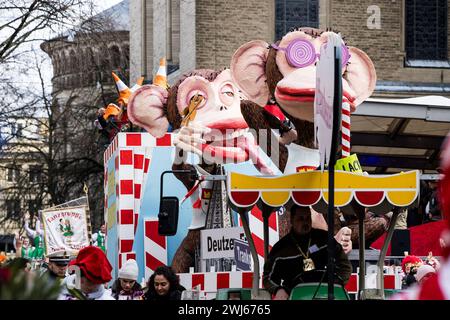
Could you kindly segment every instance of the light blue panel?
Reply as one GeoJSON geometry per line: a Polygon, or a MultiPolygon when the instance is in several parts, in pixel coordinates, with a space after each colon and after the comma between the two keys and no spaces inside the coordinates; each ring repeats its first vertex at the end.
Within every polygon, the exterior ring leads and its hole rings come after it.
{"type": "MultiPolygon", "coordinates": [[[[143,278],[145,269],[144,242],[144,232],[143,223],[144,219],[154,217],[156,218],[159,212],[160,196],[160,182],[161,174],[167,170],[172,170],[174,147],[155,147],[151,156],[150,166],[141,207],[133,250],[136,252],[139,269],[139,279],[143,278]]],[[[192,205],[189,199],[180,205],[177,235],[167,237],[168,243],[168,264],[171,264],[176,251],[187,233],[192,217],[192,205]]],[[[164,177],[164,196],[177,196],[181,202],[187,191],[183,184],[172,174],[166,174],[164,177]]]]}

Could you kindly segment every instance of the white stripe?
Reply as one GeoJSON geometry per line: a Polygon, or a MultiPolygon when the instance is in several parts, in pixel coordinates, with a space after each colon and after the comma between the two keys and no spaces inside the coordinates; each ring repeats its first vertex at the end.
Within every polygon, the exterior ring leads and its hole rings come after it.
{"type": "Polygon", "coordinates": [[[119,239],[122,240],[134,240],[134,225],[130,224],[120,224],[118,227],[119,231],[118,229],[119,239]]]}
{"type": "Polygon", "coordinates": [[[344,127],[342,127],[342,133],[350,137],[351,132],[352,131],[344,127]]]}
{"type": "Polygon", "coordinates": [[[119,163],[120,167],[119,170],[119,174],[120,180],[133,180],[134,178],[134,168],[133,164],[129,165],[124,165],[120,164],[120,160],[119,158],[119,163]]]}
{"type": "Polygon", "coordinates": [[[123,82],[119,80],[119,81],[116,82],[116,85],[120,93],[121,92],[127,90],[128,88],[123,82]]]}
{"type": "Polygon", "coordinates": [[[157,75],[166,76],[167,72],[166,70],[166,66],[160,66],[158,70],[157,75]]]}
{"type": "Polygon", "coordinates": [[[180,273],[176,275],[180,276],[179,277],[180,284],[188,290],[190,290],[192,287],[192,274],[188,273],[180,273]]]}
{"type": "Polygon", "coordinates": [[[134,195],[132,194],[130,195],[118,195],[119,200],[117,204],[118,209],[121,210],[133,210],[134,208],[134,195]]]}
{"type": "Polygon", "coordinates": [[[209,272],[204,274],[204,291],[211,292],[216,292],[217,290],[217,273],[215,272],[209,272]]]}
{"type": "MultiPolygon", "coordinates": [[[[253,233],[261,239],[264,239],[264,235],[263,222],[261,221],[257,218],[251,215],[249,215],[249,224],[251,232],[253,233]]],[[[279,235],[277,231],[273,229],[269,226],[269,244],[272,246],[278,241],[279,237],[279,235]]]]}
{"type": "Polygon", "coordinates": [[[126,147],[126,133],[121,132],[116,135],[115,139],[117,139],[117,147],[121,149],[121,151],[123,147],[126,147]]]}
{"type": "Polygon", "coordinates": [[[145,251],[155,258],[161,262],[165,264],[167,264],[167,250],[165,249],[155,242],[145,237],[144,241],[144,245],[145,251]]]}
{"type": "Polygon", "coordinates": [[[236,271],[238,272],[230,272],[230,276],[229,287],[232,288],[241,288],[243,287],[242,272],[236,271]]]}
{"type": "Polygon", "coordinates": [[[346,115],[342,115],[342,120],[341,118],[342,123],[346,123],[350,124],[351,123],[351,119],[350,117],[346,115]]]}

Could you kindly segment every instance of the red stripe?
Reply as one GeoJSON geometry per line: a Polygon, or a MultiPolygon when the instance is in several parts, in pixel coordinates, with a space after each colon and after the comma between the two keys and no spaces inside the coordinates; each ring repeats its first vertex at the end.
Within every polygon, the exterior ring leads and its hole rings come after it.
{"type": "Polygon", "coordinates": [[[133,214],[133,210],[126,209],[122,209],[121,211],[120,209],[120,224],[124,225],[128,224],[132,224],[134,223],[133,214]]]}
{"type": "Polygon", "coordinates": [[[146,253],[146,266],[152,270],[156,270],[156,268],[160,266],[164,266],[165,264],[154,257],[147,252],[146,253]]]}
{"type": "Polygon", "coordinates": [[[128,253],[127,252],[126,257],[127,260],[132,259],[136,259],[136,254],[134,253],[128,253]]]}
{"type": "Polygon", "coordinates": [[[156,146],[171,146],[171,134],[166,134],[165,136],[156,139],[156,146]]]}
{"type": "Polygon", "coordinates": [[[148,158],[146,158],[145,161],[144,168],[144,172],[146,173],[148,172],[148,168],[150,163],[150,159],[148,158]]]}
{"type": "Polygon", "coordinates": [[[395,289],[395,275],[385,275],[384,278],[384,288],[387,289],[395,289]]]}
{"type": "Polygon", "coordinates": [[[149,239],[150,239],[156,243],[161,247],[165,249],[166,249],[166,238],[163,236],[159,235],[158,230],[158,221],[146,221],[145,228],[145,236],[149,239]]]}
{"type": "MultiPolygon", "coordinates": [[[[263,222],[263,219],[262,212],[257,206],[253,207],[251,211],[251,215],[253,216],[262,222],[263,222]]],[[[272,230],[277,230],[277,224],[276,217],[276,213],[272,213],[269,218],[269,228],[274,229],[272,230]]]]}
{"type": "Polygon", "coordinates": [[[115,161],[115,170],[118,170],[119,166],[119,158],[117,155],[114,161],[115,161]]]}
{"type": "Polygon", "coordinates": [[[134,240],[120,240],[120,252],[123,253],[129,252],[132,251],[133,241],[134,240]]]}
{"type": "Polygon", "coordinates": [[[342,112],[342,114],[345,115],[350,116],[350,110],[348,109],[344,109],[343,107],[342,112]]]}
{"type": "Polygon", "coordinates": [[[279,119],[279,120],[284,121],[285,119],[285,117],[280,108],[276,105],[269,105],[269,104],[265,106],[264,109],[271,114],[279,119]]]}
{"type": "Polygon", "coordinates": [[[132,165],[133,163],[133,154],[132,150],[121,150],[120,153],[120,164],[123,165],[132,165]]]}
{"type": "Polygon", "coordinates": [[[349,292],[357,292],[358,284],[358,278],[357,274],[353,273],[354,274],[351,274],[350,278],[347,284],[346,283],[345,289],[349,292]]]}
{"type": "Polygon", "coordinates": [[[134,234],[136,234],[137,227],[138,223],[138,220],[139,214],[135,214],[134,217],[134,234]]]}
{"type": "Polygon", "coordinates": [[[230,274],[228,273],[218,273],[217,276],[217,289],[225,288],[229,288],[230,284],[230,274]]]}
{"type": "Polygon", "coordinates": [[[120,183],[120,194],[122,195],[133,194],[133,180],[121,180],[120,183]]]}
{"type": "MultiPolygon", "coordinates": [[[[264,243],[263,239],[259,238],[256,234],[252,233],[252,237],[258,254],[259,255],[262,257],[264,257],[264,243]]],[[[269,252],[272,248],[273,247],[269,245],[269,252]]]]}
{"type": "Polygon", "coordinates": [[[141,184],[134,184],[134,195],[135,199],[140,199],[141,195],[141,184]]]}
{"type": "Polygon", "coordinates": [[[142,145],[141,138],[141,134],[139,133],[127,133],[126,136],[126,146],[140,146],[142,145]]]}
{"type": "Polygon", "coordinates": [[[275,212],[274,212],[270,215],[269,220],[269,228],[273,229],[273,230],[277,231],[277,226],[278,228],[277,221],[277,215],[276,217],[277,213],[275,212]]]}
{"type": "Polygon", "coordinates": [[[135,154],[134,157],[134,168],[137,169],[143,169],[144,163],[144,156],[141,154],[135,154]]]}
{"type": "Polygon", "coordinates": [[[242,288],[252,288],[253,273],[251,272],[246,272],[242,273],[242,288]]]}
{"type": "Polygon", "coordinates": [[[342,136],[343,139],[349,141],[350,141],[350,137],[347,135],[343,133],[342,136]]]}
{"type": "Polygon", "coordinates": [[[192,277],[192,288],[200,284],[201,286],[201,290],[204,290],[204,274],[193,274],[192,277]]]}
{"type": "Polygon", "coordinates": [[[351,128],[351,127],[350,123],[344,122],[342,123],[342,127],[347,128],[349,131],[351,128]]]}

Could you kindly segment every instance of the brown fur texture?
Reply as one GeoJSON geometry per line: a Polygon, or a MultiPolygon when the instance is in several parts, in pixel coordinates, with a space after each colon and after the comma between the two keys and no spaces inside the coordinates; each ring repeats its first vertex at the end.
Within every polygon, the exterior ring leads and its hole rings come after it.
{"type": "MultiPolygon", "coordinates": [[[[264,129],[273,136],[272,128],[280,129],[281,131],[289,129],[283,124],[274,116],[267,112],[254,102],[247,100],[243,100],[241,103],[241,112],[244,118],[248,125],[252,128],[264,129]]],[[[285,146],[279,143],[278,153],[279,161],[279,168],[283,171],[285,167],[287,162],[287,150],[285,146]]],[[[267,143],[261,144],[259,140],[259,135],[256,131],[256,139],[258,144],[266,154],[270,157],[272,156],[272,148],[271,144],[272,140],[276,141],[276,139],[272,139],[267,135],[267,143]]]]}

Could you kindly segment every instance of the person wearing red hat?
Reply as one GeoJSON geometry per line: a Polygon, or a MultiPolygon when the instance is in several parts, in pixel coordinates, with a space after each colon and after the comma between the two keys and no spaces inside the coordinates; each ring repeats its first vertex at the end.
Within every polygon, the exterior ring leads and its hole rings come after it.
{"type": "Polygon", "coordinates": [[[69,266],[75,266],[76,268],[75,274],[73,274],[65,278],[62,292],[58,299],[61,300],[74,300],[78,299],[93,300],[114,300],[109,289],[105,289],[104,284],[108,282],[112,279],[111,275],[112,267],[105,254],[100,248],[93,246],[89,246],[80,250],[76,258],[69,263],[69,266]],[[76,288],[77,282],[77,277],[79,277],[79,288],[76,288]]]}
{"type": "Polygon", "coordinates": [[[442,232],[441,239],[442,255],[444,259],[438,271],[430,276],[419,285],[409,291],[393,296],[393,299],[402,300],[450,300],[450,134],[448,134],[441,151],[441,169],[442,176],[438,186],[438,198],[441,204],[441,210],[447,222],[447,228],[442,232]]]}
{"type": "Polygon", "coordinates": [[[415,276],[418,268],[422,265],[423,265],[423,261],[419,257],[412,255],[407,255],[402,261],[402,269],[405,275],[403,279],[402,280],[402,289],[405,289],[417,282],[416,278],[415,276]]]}

